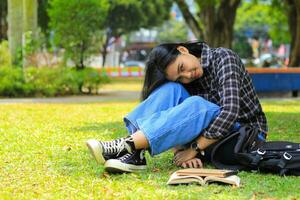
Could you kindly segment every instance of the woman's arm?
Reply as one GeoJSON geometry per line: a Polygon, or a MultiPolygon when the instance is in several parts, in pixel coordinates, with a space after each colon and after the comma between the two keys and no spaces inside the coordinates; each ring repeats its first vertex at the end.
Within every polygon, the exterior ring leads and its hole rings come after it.
{"type": "Polygon", "coordinates": [[[216,65],[217,72],[216,76],[218,95],[220,100],[218,105],[222,108],[220,113],[201,134],[207,138],[216,139],[225,137],[229,132],[238,118],[240,110],[240,98],[241,81],[242,77],[241,70],[242,67],[238,57],[235,53],[229,50],[224,50],[221,55],[223,55],[219,60],[216,65]]]}
{"type": "Polygon", "coordinates": [[[203,136],[200,136],[197,140],[197,142],[201,149],[202,150],[206,149],[207,147],[214,143],[218,141],[218,139],[209,139],[203,136]]]}

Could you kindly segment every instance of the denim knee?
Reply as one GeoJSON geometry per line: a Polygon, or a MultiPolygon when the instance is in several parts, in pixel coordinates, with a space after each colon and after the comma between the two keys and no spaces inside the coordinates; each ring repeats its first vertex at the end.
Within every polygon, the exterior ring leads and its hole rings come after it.
{"type": "Polygon", "coordinates": [[[218,110],[219,113],[220,107],[217,105],[213,103],[208,101],[202,97],[200,96],[190,96],[190,97],[185,100],[188,101],[189,101],[191,105],[191,107],[192,107],[197,110],[201,110],[206,111],[208,112],[214,110],[212,111],[218,110]]]}
{"type": "Polygon", "coordinates": [[[186,98],[190,96],[186,89],[179,83],[173,82],[167,82],[153,91],[150,95],[157,95],[158,92],[160,96],[160,98],[167,97],[167,98],[174,97],[179,97],[183,100],[182,101],[186,98]]]}
{"type": "Polygon", "coordinates": [[[204,128],[206,128],[213,119],[218,115],[220,111],[220,107],[215,104],[210,102],[199,96],[190,96],[184,100],[182,104],[162,112],[156,114],[146,118],[138,119],[137,123],[139,127],[145,135],[149,143],[150,147],[150,151],[151,155],[155,155],[178,145],[184,145],[198,137],[204,128]]]}

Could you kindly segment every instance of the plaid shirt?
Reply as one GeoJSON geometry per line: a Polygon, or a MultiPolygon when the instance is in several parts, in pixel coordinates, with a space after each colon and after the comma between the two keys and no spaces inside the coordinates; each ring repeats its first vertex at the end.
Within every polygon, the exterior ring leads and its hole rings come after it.
{"type": "Polygon", "coordinates": [[[232,129],[235,122],[239,122],[241,125],[246,124],[256,127],[262,132],[267,132],[267,121],[255,91],[250,77],[237,54],[230,50],[225,48],[210,48],[204,43],[202,44],[201,63],[204,72],[202,77],[188,84],[184,85],[191,95],[198,95],[220,106],[221,108],[221,112],[210,124],[203,132],[204,137],[214,139],[225,137],[230,131],[232,129]]]}

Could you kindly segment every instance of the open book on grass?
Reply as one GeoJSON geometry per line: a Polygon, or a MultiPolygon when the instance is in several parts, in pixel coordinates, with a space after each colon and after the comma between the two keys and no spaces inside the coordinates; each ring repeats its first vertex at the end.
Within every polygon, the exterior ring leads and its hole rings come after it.
{"type": "Polygon", "coordinates": [[[194,168],[190,168],[188,169],[184,169],[175,171],[171,176],[168,181],[167,184],[172,185],[182,184],[197,183],[201,185],[204,185],[213,182],[227,184],[235,185],[235,186],[239,187],[240,183],[240,178],[236,175],[238,171],[226,170],[212,169],[194,168]]]}

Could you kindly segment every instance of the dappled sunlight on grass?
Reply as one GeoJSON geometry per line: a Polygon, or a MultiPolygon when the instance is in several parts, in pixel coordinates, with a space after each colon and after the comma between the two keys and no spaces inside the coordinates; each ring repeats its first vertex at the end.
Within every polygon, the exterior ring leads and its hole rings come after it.
{"type": "Polygon", "coordinates": [[[142,78],[134,77],[126,77],[122,78],[111,78],[111,79],[110,83],[105,84],[100,88],[100,92],[102,91],[109,90],[126,91],[135,91],[140,92],[142,88],[143,80],[142,78]]]}
{"type": "Polygon", "coordinates": [[[262,100],[261,103],[262,101],[263,110],[266,112],[274,112],[291,113],[299,113],[300,111],[300,101],[294,100],[275,101],[273,101],[275,100],[262,100]]]}

